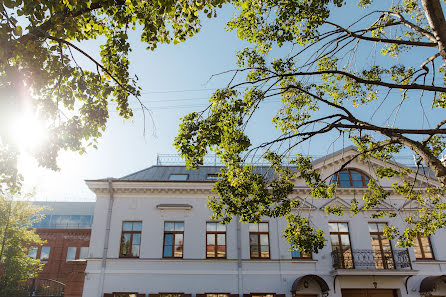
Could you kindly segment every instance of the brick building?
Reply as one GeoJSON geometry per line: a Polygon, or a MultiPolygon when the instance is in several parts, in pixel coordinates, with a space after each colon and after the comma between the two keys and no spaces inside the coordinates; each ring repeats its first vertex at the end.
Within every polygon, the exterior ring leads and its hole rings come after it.
{"type": "Polygon", "coordinates": [[[38,281],[54,286],[56,291],[64,285],[64,297],[81,297],[84,279],[84,273],[86,266],[86,259],[88,255],[91,231],[91,227],[93,220],[94,202],[35,202],[36,205],[48,207],[44,212],[46,216],[43,220],[34,226],[38,235],[47,242],[43,246],[37,247],[30,247],[29,256],[40,259],[45,264],[43,271],[39,274],[38,281]]]}

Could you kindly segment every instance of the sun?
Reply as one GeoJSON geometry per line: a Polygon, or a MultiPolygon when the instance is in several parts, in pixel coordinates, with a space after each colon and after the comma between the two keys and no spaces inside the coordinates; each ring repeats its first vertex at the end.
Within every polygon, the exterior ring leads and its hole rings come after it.
{"type": "Polygon", "coordinates": [[[43,121],[35,114],[29,111],[20,116],[15,120],[11,126],[10,132],[12,133],[12,137],[15,143],[21,151],[33,150],[41,146],[47,139],[48,135],[47,130],[45,126],[43,121]]]}

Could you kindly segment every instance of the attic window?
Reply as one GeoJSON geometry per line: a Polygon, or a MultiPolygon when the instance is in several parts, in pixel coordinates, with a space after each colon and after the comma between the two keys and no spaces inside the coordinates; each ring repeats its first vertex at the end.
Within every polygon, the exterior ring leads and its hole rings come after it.
{"type": "Polygon", "coordinates": [[[333,175],[330,181],[330,185],[335,183],[340,187],[367,187],[369,181],[369,177],[363,173],[357,170],[351,169],[345,169],[340,172],[333,175]]]}
{"type": "Polygon", "coordinates": [[[209,180],[218,180],[222,178],[217,174],[208,174],[206,179],[209,180]]]}
{"type": "Polygon", "coordinates": [[[169,180],[174,181],[184,181],[188,180],[188,174],[172,174],[169,176],[169,180]]]}

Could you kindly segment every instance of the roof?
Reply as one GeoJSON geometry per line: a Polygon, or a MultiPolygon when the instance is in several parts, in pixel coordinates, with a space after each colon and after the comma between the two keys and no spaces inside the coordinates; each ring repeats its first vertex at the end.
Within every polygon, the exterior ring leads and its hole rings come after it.
{"type": "MultiPolygon", "coordinates": [[[[224,166],[201,166],[197,169],[187,169],[186,166],[173,166],[155,165],[117,179],[119,181],[172,181],[171,176],[174,175],[187,175],[187,179],[184,181],[215,181],[217,175],[224,166]]],[[[268,166],[256,166],[254,170],[256,173],[265,175],[268,178],[272,178],[274,175],[273,169],[268,166]]],[[[178,182],[182,180],[174,180],[178,182]]]]}
{"type": "Polygon", "coordinates": [[[33,201],[32,204],[40,206],[48,207],[41,213],[47,215],[93,215],[94,213],[95,202],[67,202],[45,201],[33,201]]]}

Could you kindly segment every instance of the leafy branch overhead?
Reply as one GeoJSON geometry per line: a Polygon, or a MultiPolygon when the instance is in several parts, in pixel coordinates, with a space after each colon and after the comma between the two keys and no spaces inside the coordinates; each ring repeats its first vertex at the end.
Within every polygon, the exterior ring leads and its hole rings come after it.
{"type": "MultiPolygon", "coordinates": [[[[176,1],[98,0],[88,1],[66,0],[61,1],[21,0],[2,0],[0,4],[0,74],[1,146],[9,158],[1,158],[2,181],[10,182],[19,189],[21,178],[14,164],[19,149],[12,139],[10,128],[14,121],[28,108],[44,122],[49,136],[47,142],[36,149],[34,153],[40,164],[53,169],[57,169],[56,158],[60,149],[84,152],[87,146],[96,146],[96,141],[104,131],[111,107],[117,109],[122,118],[130,118],[133,114],[129,102],[133,96],[137,101],[140,94],[137,76],[130,73],[129,68],[130,62],[128,57],[132,49],[129,40],[129,31],[135,31],[140,34],[141,42],[146,44],[148,49],[153,50],[161,43],[179,43],[199,32],[200,28],[199,12],[209,17],[215,17],[217,9],[222,6],[223,0],[199,1],[176,1]],[[85,41],[97,39],[103,43],[95,53],[86,49],[85,41]]],[[[146,107],[139,101],[144,111],[146,107]]]]}
{"type": "MultiPolygon", "coordinates": [[[[445,63],[446,23],[444,16],[444,1],[412,0],[386,3],[387,7],[381,1],[365,0],[357,1],[325,0],[267,1],[242,0],[233,2],[239,11],[228,24],[228,28],[253,45],[237,53],[239,68],[228,72],[234,74],[227,87],[218,91],[212,96],[210,105],[205,111],[192,113],[183,119],[175,145],[190,167],[199,166],[208,152],[213,151],[219,155],[226,166],[214,188],[217,195],[209,200],[215,217],[230,221],[233,216],[239,216],[242,221],[258,221],[262,216],[287,217],[289,225],[284,232],[285,238],[296,248],[306,252],[317,251],[323,246],[324,238],[321,230],[317,230],[303,214],[293,211],[299,202],[290,200],[295,181],[302,179],[310,189],[312,198],[319,199],[336,197],[336,188],[314,168],[310,159],[300,155],[293,157],[303,144],[323,139],[327,148],[344,139],[357,146],[357,153],[339,168],[338,173],[355,161],[366,163],[371,157],[383,161],[385,165],[371,170],[368,188],[361,201],[352,200],[351,213],[356,214],[363,210],[372,210],[389,200],[391,191],[422,206],[418,213],[404,215],[405,230],[390,226],[385,231],[387,236],[402,246],[411,245],[417,233],[432,234],[438,229],[446,227],[444,195],[446,183],[446,167],[441,157],[446,147],[446,119],[443,114],[446,107],[445,63]],[[262,108],[274,98],[281,98],[281,105],[271,120],[279,134],[259,144],[249,138],[246,128],[262,108]],[[271,165],[275,175],[263,175],[248,165],[252,155],[260,152],[271,165]],[[392,156],[409,151],[414,154],[418,167],[412,170],[395,167],[392,156]],[[409,120],[399,111],[419,109],[416,119],[409,120]],[[383,181],[392,178],[401,179],[391,187],[382,187],[383,181]],[[428,179],[424,173],[431,170],[436,180],[428,179]],[[421,180],[429,182],[430,186],[423,188],[421,180]],[[354,20],[342,16],[357,16],[354,20]]],[[[397,212],[379,211],[373,217],[395,217],[397,212]]],[[[328,207],[327,211],[332,214],[343,215],[342,207],[328,207]]]]}

